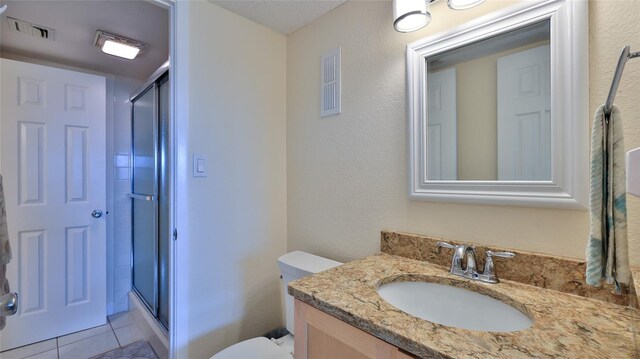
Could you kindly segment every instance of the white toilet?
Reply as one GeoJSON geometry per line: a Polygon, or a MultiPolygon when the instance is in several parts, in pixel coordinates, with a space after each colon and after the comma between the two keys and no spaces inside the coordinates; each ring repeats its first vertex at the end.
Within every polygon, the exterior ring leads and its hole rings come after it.
{"type": "Polygon", "coordinates": [[[271,359],[293,359],[294,310],[294,298],[287,291],[288,282],[341,265],[342,263],[300,251],[293,251],[282,256],[278,259],[278,263],[282,276],[282,288],[284,293],[285,303],[286,328],[291,333],[281,338],[272,340],[263,337],[259,337],[246,340],[233,345],[219,352],[209,359],[248,359],[252,358],[271,359]]]}

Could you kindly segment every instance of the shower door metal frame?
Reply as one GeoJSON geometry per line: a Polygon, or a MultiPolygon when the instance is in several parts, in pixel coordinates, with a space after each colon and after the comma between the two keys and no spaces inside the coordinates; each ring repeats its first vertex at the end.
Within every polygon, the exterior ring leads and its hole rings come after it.
{"type": "Polygon", "coordinates": [[[169,328],[169,312],[166,313],[166,321],[164,321],[162,308],[163,304],[163,300],[167,302],[167,309],[169,310],[170,285],[168,276],[170,264],[170,247],[173,237],[173,232],[170,221],[171,208],[169,203],[171,180],[171,164],[166,160],[170,154],[171,148],[169,144],[171,117],[169,104],[167,102],[167,121],[164,125],[166,128],[166,138],[162,131],[163,125],[161,110],[162,106],[161,97],[161,89],[163,85],[170,86],[168,69],[155,80],[157,105],[156,107],[157,115],[156,119],[158,151],[155,153],[158,157],[157,168],[157,199],[156,203],[157,211],[157,220],[156,224],[157,234],[156,277],[157,303],[156,320],[168,330],[169,328]],[[163,244],[162,237],[163,230],[167,231],[166,256],[166,284],[167,298],[163,298],[162,294],[163,282],[163,276],[161,272],[162,258],[163,253],[161,249],[163,244]],[[166,209],[166,222],[162,222],[163,214],[166,209]],[[161,145],[164,141],[165,146],[161,145]],[[160,160],[164,157],[165,161],[160,160]]]}
{"type": "Polygon", "coordinates": [[[131,256],[130,260],[131,270],[131,288],[141,301],[153,315],[157,319],[158,311],[158,255],[159,251],[158,246],[158,181],[157,177],[158,165],[158,123],[157,119],[158,115],[158,95],[157,77],[153,82],[144,89],[131,97],[131,131],[131,166],[132,170],[131,185],[131,204],[132,208],[131,231],[131,256]],[[134,179],[135,157],[134,134],[134,106],[136,101],[149,91],[153,91],[153,136],[154,158],[154,164],[156,171],[156,175],[153,187],[154,194],[145,198],[141,198],[134,191],[134,179]],[[153,228],[155,240],[153,244],[154,250],[153,256],[154,260],[154,284],[153,295],[154,305],[150,304],[136,288],[134,281],[135,277],[134,252],[135,217],[133,213],[135,200],[142,200],[155,202],[153,208],[156,215],[156,222],[153,228]]]}

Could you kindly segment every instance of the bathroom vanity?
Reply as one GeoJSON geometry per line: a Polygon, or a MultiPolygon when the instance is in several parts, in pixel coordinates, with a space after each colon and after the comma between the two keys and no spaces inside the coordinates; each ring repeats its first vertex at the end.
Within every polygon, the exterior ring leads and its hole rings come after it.
{"type": "Polygon", "coordinates": [[[297,329],[295,339],[295,358],[349,358],[358,359],[362,358],[395,359],[407,359],[416,357],[405,351],[368,333],[331,316],[299,300],[295,300],[295,324],[297,329]]]}
{"type": "Polygon", "coordinates": [[[579,279],[581,262],[573,260],[515,251],[521,262],[496,261],[496,271],[501,278],[498,284],[488,284],[451,275],[448,266],[433,262],[428,258],[442,258],[445,263],[451,260],[451,253],[435,246],[436,240],[426,237],[388,232],[382,232],[382,252],[291,283],[288,290],[296,299],[296,323],[295,350],[296,358],[490,358],[542,358],[546,357],[579,358],[633,358],[637,356],[634,335],[640,312],[629,305],[629,295],[616,296],[610,293],[610,288],[583,288],[579,279]],[[508,332],[473,330],[440,324],[411,315],[384,300],[377,291],[381,285],[395,282],[418,282],[435,283],[488,296],[512,307],[533,321],[529,328],[508,332]],[[530,273],[528,282],[507,279],[521,273],[530,273]],[[521,269],[515,266],[524,262],[536,266],[521,269]],[[550,280],[539,280],[547,276],[550,280]]]}

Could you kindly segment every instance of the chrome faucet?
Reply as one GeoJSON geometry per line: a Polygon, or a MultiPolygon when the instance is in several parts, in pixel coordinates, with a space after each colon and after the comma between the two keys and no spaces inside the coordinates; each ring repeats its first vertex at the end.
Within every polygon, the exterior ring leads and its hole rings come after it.
{"type": "Polygon", "coordinates": [[[469,276],[473,276],[477,275],[476,255],[475,246],[468,246],[465,250],[466,262],[466,266],[464,270],[465,275],[469,276]]]}
{"type": "Polygon", "coordinates": [[[516,255],[511,252],[495,252],[488,250],[485,252],[486,258],[484,268],[482,273],[477,272],[476,251],[475,246],[470,246],[463,244],[454,245],[446,242],[437,242],[437,246],[454,250],[450,271],[451,274],[474,280],[477,280],[488,283],[498,283],[499,281],[495,273],[495,265],[492,257],[512,258],[516,255]],[[466,258],[466,264],[464,269],[462,265],[466,258]]]}

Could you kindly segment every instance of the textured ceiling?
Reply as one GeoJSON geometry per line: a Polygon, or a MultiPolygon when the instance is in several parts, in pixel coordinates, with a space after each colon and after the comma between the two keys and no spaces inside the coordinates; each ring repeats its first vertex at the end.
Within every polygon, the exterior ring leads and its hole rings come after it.
{"type": "Polygon", "coordinates": [[[283,34],[287,35],[292,33],[304,26],[312,22],[345,2],[345,0],[210,0],[211,2],[239,15],[254,21],[283,34]]]}
{"type": "Polygon", "coordinates": [[[0,51],[100,72],[129,77],[144,80],[168,59],[169,33],[169,24],[168,11],[145,1],[90,1],[14,0],[2,2],[8,4],[8,10],[1,16],[0,31],[0,51]],[[93,43],[96,30],[102,30],[144,42],[149,45],[135,60],[122,59],[102,53],[93,43]],[[55,29],[55,41],[40,39],[11,30],[6,15],[50,28],[55,29]]]}

